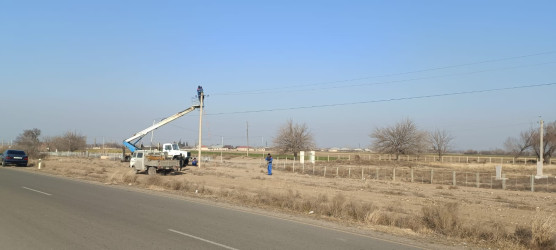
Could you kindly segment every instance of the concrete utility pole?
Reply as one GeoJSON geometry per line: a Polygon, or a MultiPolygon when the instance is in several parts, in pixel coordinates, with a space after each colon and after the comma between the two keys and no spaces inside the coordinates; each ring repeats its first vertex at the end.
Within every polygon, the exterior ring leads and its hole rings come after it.
{"type": "Polygon", "coordinates": [[[221,137],[222,140],[221,145],[221,163],[223,163],[223,146],[224,146],[223,142],[224,140],[222,135],[221,137]]]}
{"type": "Polygon", "coordinates": [[[246,125],[247,141],[247,156],[249,156],[249,143],[248,128],[248,121],[246,121],[246,125]]]}
{"type": "Polygon", "coordinates": [[[202,167],[201,166],[201,161],[202,163],[201,157],[202,139],[202,122],[203,110],[204,94],[202,91],[200,97],[200,110],[199,129],[199,135],[198,154],[198,158],[199,156],[198,163],[198,168],[202,167]]]}
{"type": "Polygon", "coordinates": [[[544,163],[543,158],[544,151],[543,144],[543,121],[541,118],[540,123],[540,145],[539,152],[540,160],[539,160],[542,165],[544,163]]]}

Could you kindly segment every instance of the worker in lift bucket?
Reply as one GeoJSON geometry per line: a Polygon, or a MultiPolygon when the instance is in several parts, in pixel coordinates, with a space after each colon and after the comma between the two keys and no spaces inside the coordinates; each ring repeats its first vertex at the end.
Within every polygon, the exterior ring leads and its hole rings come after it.
{"type": "Polygon", "coordinates": [[[196,158],[193,158],[192,162],[192,166],[197,166],[197,162],[198,162],[196,158]]]}
{"type": "Polygon", "coordinates": [[[202,95],[204,97],[203,89],[202,86],[199,85],[197,89],[197,95],[200,102],[201,100],[202,95]]]}

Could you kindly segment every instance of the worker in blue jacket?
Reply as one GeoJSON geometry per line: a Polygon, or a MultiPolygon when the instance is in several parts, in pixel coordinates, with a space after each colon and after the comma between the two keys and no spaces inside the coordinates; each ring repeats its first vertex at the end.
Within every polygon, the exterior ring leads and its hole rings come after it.
{"type": "Polygon", "coordinates": [[[198,162],[196,158],[193,158],[192,162],[192,166],[197,166],[197,164],[198,162]]]}
{"type": "Polygon", "coordinates": [[[198,97],[199,101],[201,101],[201,97],[204,97],[204,92],[202,86],[199,85],[197,89],[198,97]]]}
{"type": "Polygon", "coordinates": [[[270,153],[268,153],[266,159],[266,160],[268,163],[268,175],[272,175],[272,161],[273,159],[270,153]]]}

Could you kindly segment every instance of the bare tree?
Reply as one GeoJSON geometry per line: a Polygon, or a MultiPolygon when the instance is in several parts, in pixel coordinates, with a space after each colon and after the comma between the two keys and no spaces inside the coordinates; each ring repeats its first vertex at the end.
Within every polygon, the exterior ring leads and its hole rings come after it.
{"type": "Polygon", "coordinates": [[[38,156],[39,154],[39,150],[40,142],[39,137],[41,133],[40,129],[34,128],[32,129],[26,130],[15,139],[14,144],[18,147],[24,150],[29,156],[34,157],[38,156]]]}
{"type": "Polygon", "coordinates": [[[426,148],[427,142],[426,133],[422,131],[419,131],[416,125],[413,121],[406,119],[390,127],[380,128],[376,128],[374,132],[370,136],[373,141],[372,144],[373,149],[381,153],[394,154],[398,160],[400,155],[416,154],[423,152],[426,148]]]}
{"type": "Polygon", "coordinates": [[[518,138],[510,137],[505,141],[504,146],[507,151],[516,159],[524,153],[529,149],[530,149],[533,143],[535,134],[535,130],[533,129],[529,129],[529,130],[521,132],[519,137],[518,138]]]}
{"type": "Polygon", "coordinates": [[[75,132],[68,131],[62,136],[57,136],[47,139],[46,142],[50,150],[67,151],[72,151],[82,150],[86,148],[86,137],[75,132]]]}
{"type": "MultiPolygon", "coordinates": [[[[552,155],[556,150],[556,121],[554,121],[545,125],[543,139],[543,150],[544,148],[543,157],[545,163],[549,162],[552,155]]],[[[534,129],[534,135],[532,143],[532,148],[535,154],[539,157],[540,155],[540,138],[538,129],[534,129]]]]}
{"type": "MultiPolygon", "coordinates": [[[[520,137],[518,139],[512,138],[508,138],[505,143],[506,150],[510,151],[516,158],[522,154],[526,152],[530,152],[534,153],[538,157],[540,157],[540,141],[539,128],[533,127],[529,129],[520,133],[520,137]]],[[[545,124],[543,139],[543,158],[545,163],[550,162],[551,157],[556,151],[556,121],[545,124]]]]}
{"type": "Polygon", "coordinates": [[[281,153],[290,152],[297,158],[297,153],[302,150],[308,150],[315,147],[313,136],[310,132],[306,124],[293,124],[293,120],[290,120],[279,129],[277,137],[273,141],[276,147],[281,153]]]}
{"type": "Polygon", "coordinates": [[[449,149],[451,145],[451,143],[454,138],[454,137],[444,130],[441,130],[437,129],[434,131],[429,133],[428,136],[429,142],[431,146],[433,152],[439,156],[440,159],[449,149]]]}

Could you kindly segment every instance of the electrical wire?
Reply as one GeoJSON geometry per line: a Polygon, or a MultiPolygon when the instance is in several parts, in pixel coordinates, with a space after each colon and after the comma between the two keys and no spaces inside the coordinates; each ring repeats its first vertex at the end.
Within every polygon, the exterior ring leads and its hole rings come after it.
{"type": "MultiPolygon", "coordinates": [[[[355,87],[359,87],[380,85],[384,85],[400,83],[415,81],[435,79],[449,77],[466,75],[477,74],[488,72],[507,70],[510,70],[527,67],[532,67],[552,64],[556,64],[556,61],[550,61],[552,62],[547,62],[535,64],[523,65],[508,67],[475,71],[469,72],[449,74],[440,75],[414,78],[397,80],[378,82],[365,83],[346,85],[341,85],[325,87],[314,88],[306,89],[296,87],[295,91],[296,93],[309,92],[319,91],[333,89],[355,87]]],[[[282,91],[256,92],[247,93],[250,94],[262,94],[271,93],[275,94],[282,93],[290,93],[291,89],[282,91]]]]}
{"type": "Polygon", "coordinates": [[[538,84],[528,85],[524,85],[511,87],[476,90],[454,92],[437,94],[417,96],[385,99],[343,103],[330,104],[316,105],[295,107],[283,108],[268,109],[245,111],[230,112],[226,113],[226,112],[210,114],[205,114],[208,116],[235,114],[258,113],[265,112],[269,112],[290,110],[307,109],[320,108],[342,106],[375,103],[409,100],[422,99],[441,97],[461,95],[474,94],[482,93],[503,91],[519,89],[541,87],[556,85],[556,81],[552,83],[538,84]]]}
{"type": "Polygon", "coordinates": [[[379,78],[397,76],[440,70],[481,64],[511,60],[524,58],[545,55],[552,54],[556,53],[556,51],[546,51],[532,54],[522,55],[502,58],[466,63],[423,69],[419,70],[396,73],[387,74],[357,78],[342,80],[325,82],[308,84],[300,84],[280,87],[255,90],[237,91],[226,92],[218,93],[213,93],[213,95],[232,95],[255,94],[266,93],[270,91],[275,92],[273,91],[279,90],[304,87],[318,86],[337,83],[342,83],[363,80],[375,78],[379,78]]]}

